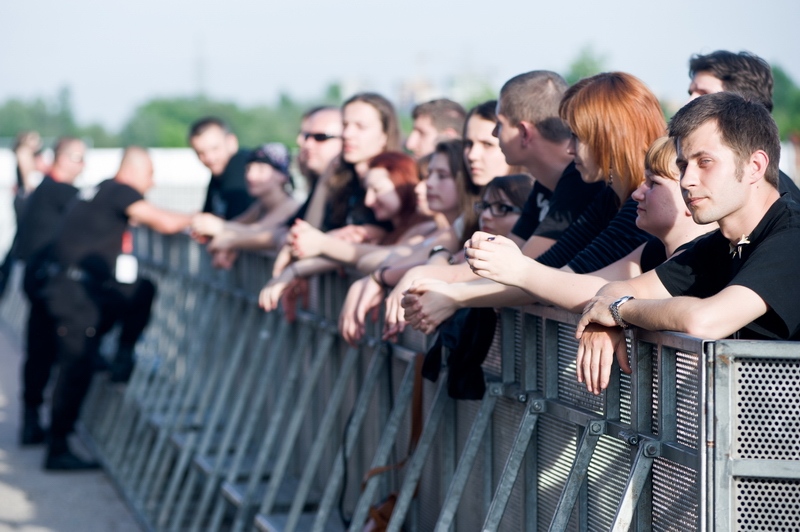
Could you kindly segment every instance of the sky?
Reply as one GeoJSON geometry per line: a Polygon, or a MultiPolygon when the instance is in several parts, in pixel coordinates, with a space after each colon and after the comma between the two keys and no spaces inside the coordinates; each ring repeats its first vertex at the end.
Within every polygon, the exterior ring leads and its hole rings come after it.
{"type": "Polygon", "coordinates": [[[238,0],[142,0],[119,2],[104,0],[20,0],[1,3],[0,12],[0,103],[10,98],[55,100],[60,87],[70,87],[75,114],[81,123],[98,122],[115,131],[121,127],[139,105],[153,98],[204,94],[245,106],[274,103],[282,91],[301,101],[319,98],[331,82],[380,91],[395,100],[400,82],[421,77],[444,87],[448,80],[466,75],[486,79],[495,90],[515,74],[536,69],[548,69],[563,73],[586,46],[605,59],[606,69],[627,71],[641,78],[663,100],[681,102],[686,99],[688,58],[694,53],[707,53],[718,49],[749,50],[780,66],[800,85],[800,0],[673,0],[667,3],[644,0],[583,0],[565,1],[509,0],[444,2],[416,0],[392,3],[369,0],[310,1],[238,0]]]}

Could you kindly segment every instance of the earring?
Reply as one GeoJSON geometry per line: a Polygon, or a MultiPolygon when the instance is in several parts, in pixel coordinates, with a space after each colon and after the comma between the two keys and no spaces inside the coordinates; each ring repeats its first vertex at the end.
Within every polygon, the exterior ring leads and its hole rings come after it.
{"type": "Polygon", "coordinates": [[[612,186],[613,182],[613,175],[610,169],[609,172],[607,181],[607,185],[610,187],[612,186]]]}

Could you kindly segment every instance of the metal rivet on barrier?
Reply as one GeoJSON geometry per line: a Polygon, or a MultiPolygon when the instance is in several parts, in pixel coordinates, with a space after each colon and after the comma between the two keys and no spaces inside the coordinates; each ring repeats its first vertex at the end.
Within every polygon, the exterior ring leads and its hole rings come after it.
{"type": "Polygon", "coordinates": [[[639,436],[637,432],[626,430],[622,430],[624,431],[620,431],[619,435],[628,445],[634,446],[638,444],[639,440],[639,436]]]}
{"type": "Polygon", "coordinates": [[[517,396],[517,400],[522,403],[527,402],[527,395],[525,394],[520,394],[517,396]]]}
{"type": "Polygon", "coordinates": [[[531,402],[531,410],[534,412],[543,412],[544,410],[544,405],[543,401],[539,400],[538,400],[531,402]]]}
{"type": "Polygon", "coordinates": [[[589,430],[594,434],[600,434],[603,432],[604,426],[603,428],[603,423],[599,422],[592,422],[591,424],[590,422],[589,430]]]}
{"type": "Polygon", "coordinates": [[[657,457],[660,453],[660,448],[659,444],[651,442],[645,445],[644,451],[644,455],[648,457],[657,457]]]}

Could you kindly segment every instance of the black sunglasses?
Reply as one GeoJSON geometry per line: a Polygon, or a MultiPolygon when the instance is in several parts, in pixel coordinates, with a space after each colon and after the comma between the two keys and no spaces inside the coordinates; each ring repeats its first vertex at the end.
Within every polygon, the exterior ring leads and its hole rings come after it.
{"type": "Polygon", "coordinates": [[[313,138],[317,142],[324,142],[331,139],[341,138],[341,135],[331,135],[324,133],[317,133],[301,132],[300,135],[306,140],[313,138]]]}
{"type": "Polygon", "coordinates": [[[475,212],[480,215],[485,210],[488,208],[494,217],[503,217],[511,213],[517,214],[521,213],[521,209],[518,207],[498,202],[491,203],[483,201],[477,201],[474,205],[475,212]]]}

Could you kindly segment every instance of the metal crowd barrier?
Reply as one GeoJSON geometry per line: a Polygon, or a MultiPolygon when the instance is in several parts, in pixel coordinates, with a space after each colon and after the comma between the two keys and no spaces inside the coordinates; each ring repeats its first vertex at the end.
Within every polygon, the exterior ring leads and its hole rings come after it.
{"type": "Polygon", "coordinates": [[[575,315],[547,307],[501,310],[493,346],[484,365],[488,391],[481,401],[454,401],[447,396],[444,374],[437,383],[423,382],[424,429],[405,465],[361,481],[368,470],[399,463],[408,455],[415,354],[426,351],[427,338],[407,331],[395,345],[379,341],[380,323],[356,349],[343,345],[335,325],[349,279],[337,272],[311,279],[309,305],[289,324],[280,312],[265,314],[256,308],[256,295],[269,276],[271,261],[265,256],[243,255],[231,272],[213,271],[202,248],[183,236],[166,237],[144,230],[135,233],[141,271],[158,282],[159,293],[152,323],[137,350],[137,366],[129,385],[113,385],[98,376],[83,411],[83,425],[112,478],[147,528],[153,530],[270,530],[293,531],[362,530],[371,508],[392,492],[397,498],[388,527],[392,531],[553,530],[799,530],[800,524],[800,351],[794,342],[705,341],[679,334],[633,331],[630,337],[632,376],[614,372],[609,390],[596,397],[575,381],[575,315]]]}

